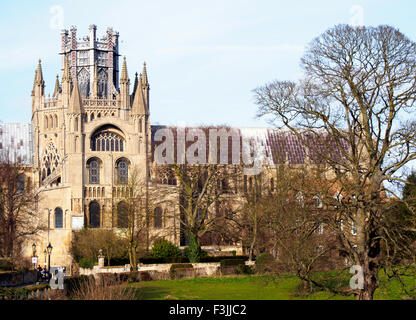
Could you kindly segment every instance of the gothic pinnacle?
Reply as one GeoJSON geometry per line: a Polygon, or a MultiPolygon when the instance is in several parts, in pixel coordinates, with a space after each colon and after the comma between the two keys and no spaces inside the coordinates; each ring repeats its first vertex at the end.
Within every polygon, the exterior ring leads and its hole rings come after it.
{"type": "Polygon", "coordinates": [[[38,85],[42,85],[44,84],[42,70],[41,63],[41,59],[39,59],[38,63],[38,67],[36,71],[35,83],[38,85]]]}
{"type": "Polygon", "coordinates": [[[147,87],[149,86],[148,79],[147,75],[146,62],[144,62],[143,67],[143,85],[147,87]]]}
{"type": "Polygon", "coordinates": [[[56,79],[55,86],[53,94],[53,97],[56,97],[60,91],[59,79],[59,75],[56,75],[56,79]]]}
{"type": "Polygon", "coordinates": [[[77,114],[81,114],[82,100],[78,84],[77,79],[77,77],[75,77],[73,83],[73,87],[70,99],[69,112],[70,113],[77,114]]]}
{"type": "Polygon", "coordinates": [[[134,97],[132,108],[132,114],[137,115],[149,115],[149,114],[146,102],[144,96],[143,91],[142,80],[142,76],[140,73],[139,81],[134,97]]]}
{"type": "Polygon", "coordinates": [[[69,82],[71,81],[71,77],[69,67],[67,56],[65,54],[64,61],[64,69],[62,78],[62,82],[69,82]]]}
{"type": "Polygon", "coordinates": [[[126,62],[126,58],[124,55],[123,60],[122,69],[120,81],[122,83],[128,83],[129,79],[128,80],[128,75],[126,62]]]}

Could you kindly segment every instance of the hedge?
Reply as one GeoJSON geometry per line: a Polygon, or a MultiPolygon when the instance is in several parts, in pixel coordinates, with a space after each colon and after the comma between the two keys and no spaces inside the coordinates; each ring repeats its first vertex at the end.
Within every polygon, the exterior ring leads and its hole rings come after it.
{"type": "Polygon", "coordinates": [[[11,271],[13,268],[13,264],[10,260],[2,258],[0,260],[0,270],[3,271],[11,271]]]}
{"type": "Polygon", "coordinates": [[[146,264],[151,264],[170,263],[184,263],[189,262],[189,259],[186,257],[181,256],[179,257],[162,258],[158,258],[151,256],[147,256],[149,257],[145,257],[139,258],[139,263],[146,264]]]}
{"type": "Polygon", "coordinates": [[[237,266],[246,264],[244,259],[224,259],[220,261],[220,265],[221,267],[232,266],[237,266]]]}
{"type": "Polygon", "coordinates": [[[0,287],[0,300],[27,300],[30,298],[30,294],[35,291],[47,289],[50,286],[47,284],[43,284],[41,285],[37,285],[29,287],[22,288],[4,287],[0,287]]]}
{"type": "MultiPolygon", "coordinates": [[[[174,263],[189,263],[189,259],[186,257],[163,258],[157,258],[149,256],[147,257],[143,257],[139,259],[139,263],[146,264],[153,264],[174,263]]],[[[200,263],[213,262],[220,262],[225,259],[230,260],[242,260],[246,261],[250,258],[247,256],[215,256],[217,257],[211,256],[206,256],[208,257],[203,257],[200,259],[200,263]]]]}
{"type": "Polygon", "coordinates": [[[170,268],[170,271],[172,271],[176,269],[191,268],[193,268],[193,265],[190,263],[174,263],[176,264],[172,264],[170,268]]]}

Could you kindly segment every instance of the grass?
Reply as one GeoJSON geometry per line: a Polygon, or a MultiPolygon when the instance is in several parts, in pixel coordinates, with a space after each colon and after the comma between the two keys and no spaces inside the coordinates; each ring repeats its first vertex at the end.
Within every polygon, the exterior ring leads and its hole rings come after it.
{"type": "MultiPolygon", "coordinates": [[[[285,276],[277,277],[262,275],[254,275],[252,276],[218,277],[189,279],[165,280],[133,283],[128,286],[136,289],[136,298],[146,300],[253,300],[352,300],[353,296],[348,297],[337,295],[322,291],[314,293],[308,296],[302,296],[296,295],[296,289],[300,282],[295,276],[285,276]]],[[[375,299],[384,300],[391,300],[404,299],[408,298],[402,290],[398,281],[386,282],[386,277],[380,276],[381,287],[375,292],[375,299]]],[[[405,279],[409,285],[415,285],[415,278],[405,279]]]]}

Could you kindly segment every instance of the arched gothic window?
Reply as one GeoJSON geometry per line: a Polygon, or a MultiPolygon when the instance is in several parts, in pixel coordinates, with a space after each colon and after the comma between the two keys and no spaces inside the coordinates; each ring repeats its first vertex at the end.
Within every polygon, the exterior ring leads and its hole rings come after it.
{"type": "Polygon", "coordinates": [[[17,180],[17,193],[19,194],[23,194],[24,192],[25,182],[25,178],[23,174],[19,174],[21,175],[18,175],[17,180]]]}
{"type": "Polygon", "coordinates": [[[126,160],[119,160],[117,164],[117,170],[118,184],[127,184],[128,182],[128,164],[126,160]]]}
{"type": "Polygon", "coordinates": [[[89,162],[89,183],[92,184],[99,184],[99,171],[100,173],[99,166],[99,162],[95,159],[89,162]]]}
{"type": "Polygon", "coordinates": [[[63,212],[61,208],[57,207],[55,210],[55,228],[63,228],[63,212]]]}
{"type": "Polygon", "coordinates": [[[46,173],[48,177],[56,168],[57,168],[60,163],[60,156],[58,152],[58,150],[55,146],[53,142],[49,142],[43,154],[42,160],[44,168],[46,168],[46,173]]]}
{"type": "Polygon", "coordinates": [[[89,93],[89,82],[90,76],[88,71],[84,68],[79,72],[78,76],[79,86],[80,92],[83,97],[87,97],[89,93]]]}
{"type": "Polygon", "coordinates": [[[107,97],[107,87],[108,79],[107,74],[105,70],[101,69],[98,74],[98,82],[99,96],[102,97],[107,97]]]}
{"type": "Polygon", "coordinates": [[[154,228],[162,228],[162,209],[160,207],[156,207],[154,211],[154,228]]]}

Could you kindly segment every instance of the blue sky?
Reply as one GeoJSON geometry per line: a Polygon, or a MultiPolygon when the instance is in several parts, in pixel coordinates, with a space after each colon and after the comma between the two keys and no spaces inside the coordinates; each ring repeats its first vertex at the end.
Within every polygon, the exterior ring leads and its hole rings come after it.
{"type": "Polygon", "coordinates": [[[416,2],[411,0],[299,1],[248,1],[240,0],[182,1],[78,1],[48,0],[44,1],[0,1],[0,27],[2,32],[0,48],[0,120],[4,122],[31,122],[31,92],[37,60],[41,57],[47,93],[52,93],[56,74],[60,72],[60,23],[67,30],[73,25],[77,26],[79,38],[88,35],[88,25],[97,24],[97,34],[100,38],[110,26],[120,33],[120,54],[126,55],[129,74],[132,83],[136,71],[141,71],[143,60],[147,63],[150,84],[151,122],[155,124],[186,125],[221,124],[262,127],[268,126],[265,120],[255,118],[256,108],[251,90],[271,80],[296,80],[301,74],[299,62],[305,47],[309,42],[327,29],[339,23],[351,23],[357,16],[357,6],[362,9],[364,25],[389,24],[399,29],[412,40],[416,40],[415,18],[416,2]]]}

